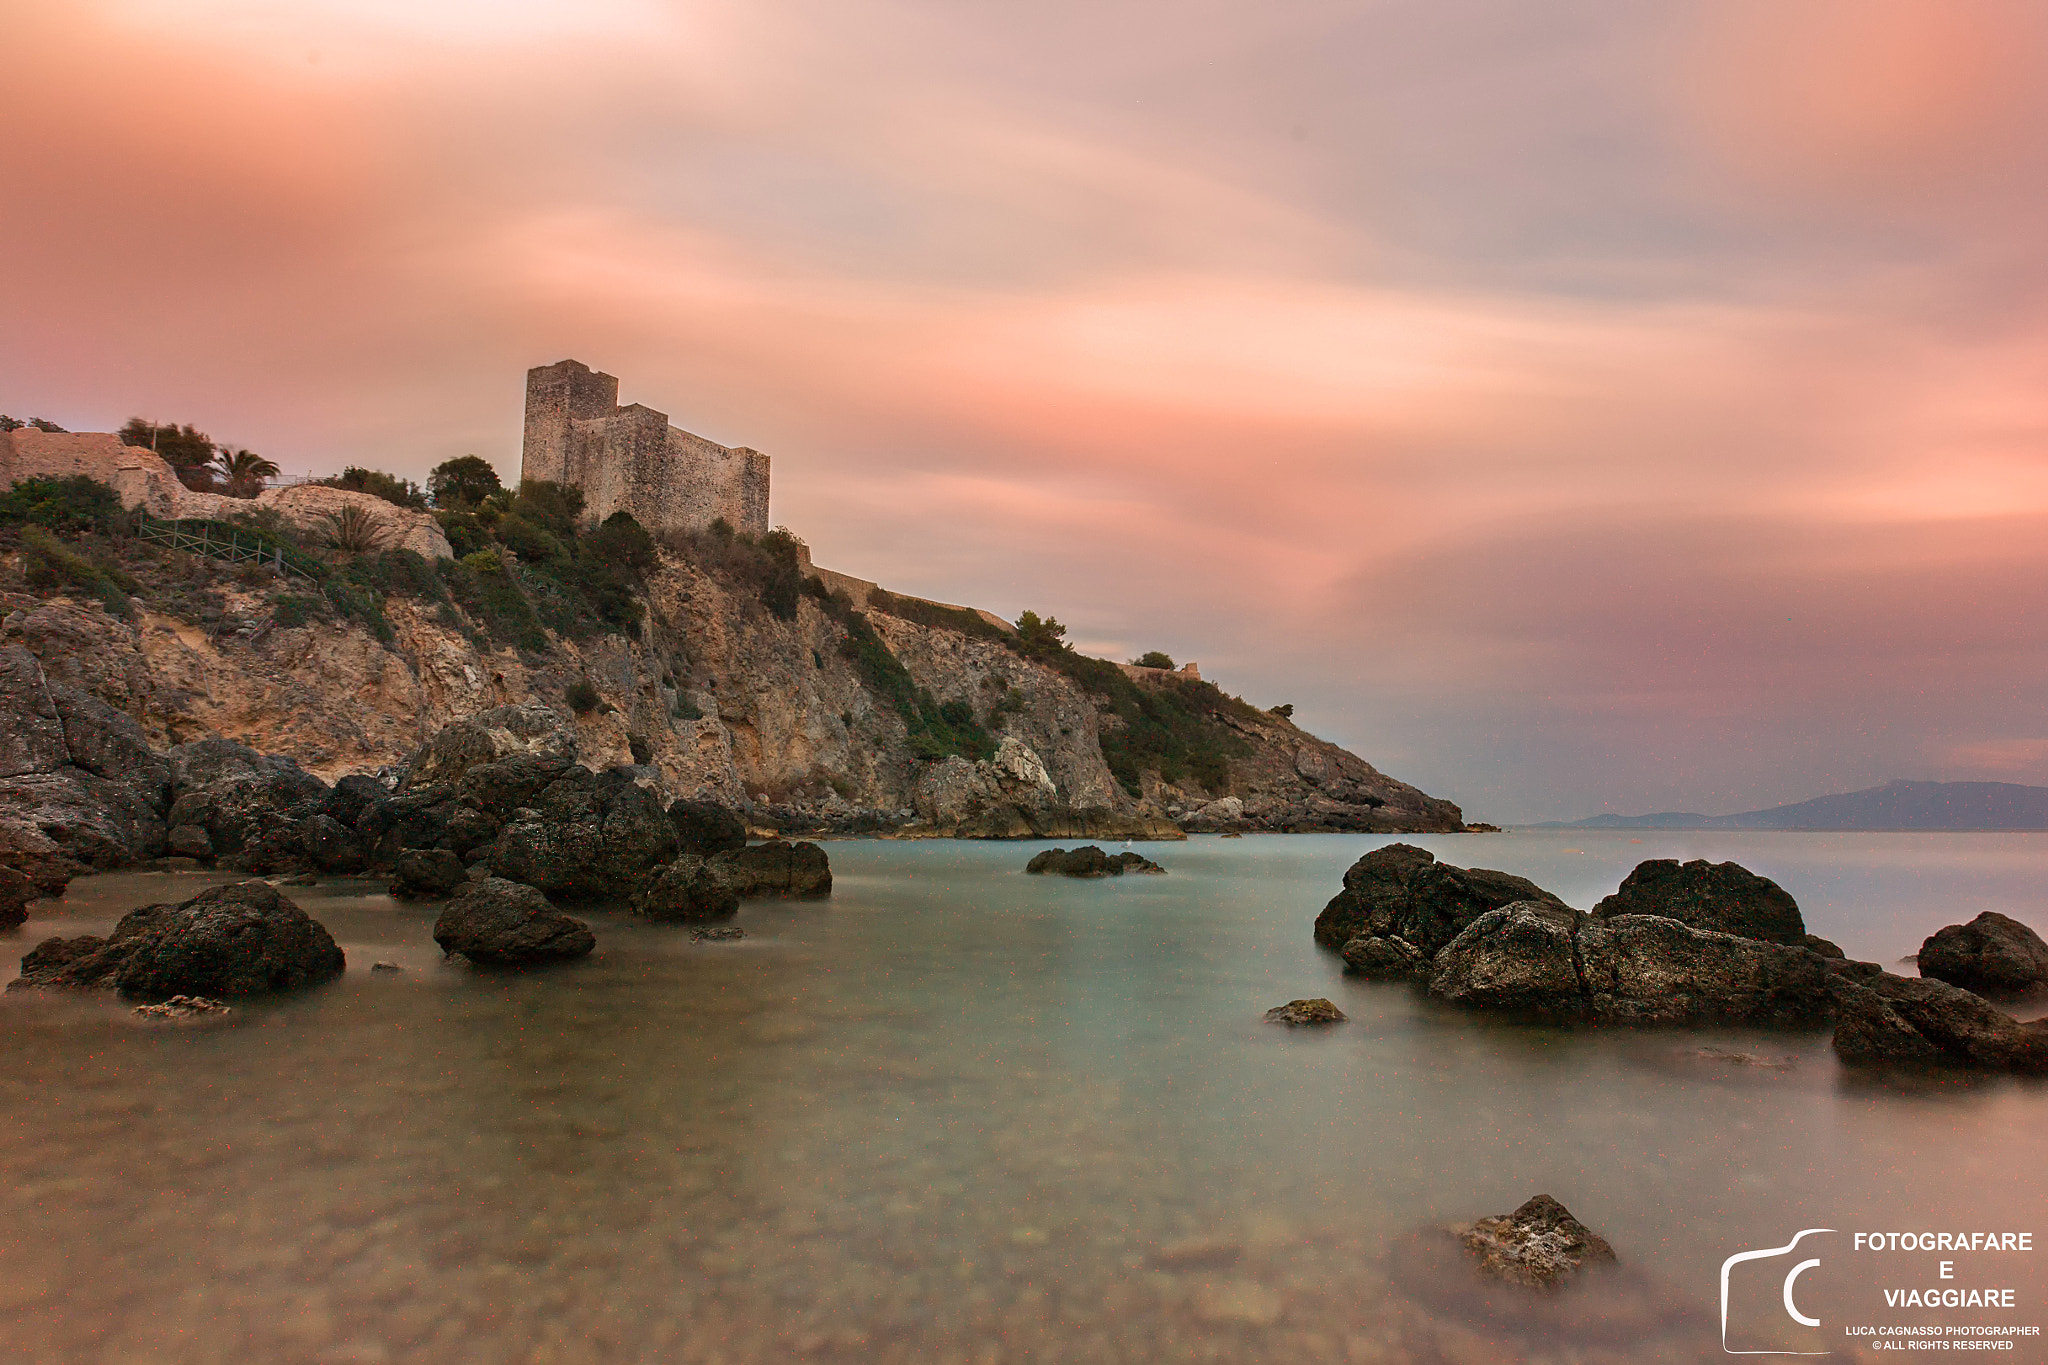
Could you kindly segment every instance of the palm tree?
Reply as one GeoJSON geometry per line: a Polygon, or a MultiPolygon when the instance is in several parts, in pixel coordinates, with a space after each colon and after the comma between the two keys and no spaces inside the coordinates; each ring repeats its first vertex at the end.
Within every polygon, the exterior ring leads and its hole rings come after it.
{"type": "Polygon", "coordinates": [[[261,491],[264,481],[279,474],[279,467],[271,461],[247,449],[230,451],[223,446],[211,462],[225,478],[227,495],[242,498],[254,498],[261,491]]]}

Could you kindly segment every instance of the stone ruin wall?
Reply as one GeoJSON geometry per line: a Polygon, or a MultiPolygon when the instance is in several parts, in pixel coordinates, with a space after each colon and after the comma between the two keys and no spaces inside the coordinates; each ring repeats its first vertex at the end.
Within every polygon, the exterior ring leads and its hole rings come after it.
{"type": "Polygon", "coordinates": [[[672,426],[666,414],[639,404],[618,406],[618,379],[571,360],[529,370],[521,476],[575,485],[585,493],[587,512],[600,520],[622,509],[650,530],[704,530],[721,517],[736,530],[757,536],[768,533],[770,458],[749,448],[729,448],[672,426]]]}

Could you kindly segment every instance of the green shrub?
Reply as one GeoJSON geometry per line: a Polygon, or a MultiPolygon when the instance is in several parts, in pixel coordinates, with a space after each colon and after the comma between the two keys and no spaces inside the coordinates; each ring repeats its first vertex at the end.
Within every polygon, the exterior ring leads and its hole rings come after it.
{"type": "Polygon", "coordinates": [[[46,591],[74,590],[101,603],[110,614],[124,618],[133,617],[134,607],[114,573],[67,548],[42,526],[31,524],[22,527],[25,576],[30,586],[46,591]]]}
{"type": "Polygon", "coordinates": [[[565,554],[563,543],[558,537],[520,515],[512,514],[502,518],[494,529],[497,540],[518,555],[522,561],[535,564],[560,558],[565,554]]]}
{"type": "Polygon", "coordinates": [[[495,493],[502,491],[502,484],[494,468],[486,461],[476,455],[467,455],[438,464],[430,473],[427,487],[430,499],[437,508],[474,507],[495,493]]]}
{"type": "Polygon", "coordinates": [[[109,531],[123,528],[127,516],[114,489],[84,475],[57,478],[38,477],[16,482],[5,495],[0,495],[0,525],[39,525],[62,535],[73,536],[88,531],[109,531]]]}
{"type": "Polygon", "coordinates": [[[1164,652],[1154,650],[1147,652],[1137,659],[1130,661],[1137,666],[1156,669],[1171,670],[1176,668],[1174,660],[1164,652]]]}
{"type": "Polygon", "coordinates": [[[326,619],[327,615],[324,599],[308,595],[280,594],[272,598],[273,622],[280,628],[297,628],[317,619],[326,619]]]}
{"type": "Polygon", "coordinates": [[[1009,634],[967,608],[951,607],[917,598],[903,596],[878,589],[870,597],[869,608],[932,628],[949,629],[976,638],[1002,640],[1009,634]]]}
{"type": "Polygon", "coordinates": [[[381,471],[349,466],[340,475],[314,481],[317,485],[371,494],[395,505],[414,510],[427,510],[426,494],[414,482],[381,471]]]}

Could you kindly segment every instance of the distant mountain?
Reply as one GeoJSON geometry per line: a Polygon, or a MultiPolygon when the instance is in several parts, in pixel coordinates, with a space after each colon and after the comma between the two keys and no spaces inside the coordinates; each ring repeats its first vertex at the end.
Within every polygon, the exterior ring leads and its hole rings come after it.
{"type": "Polygon", "coordinates": [[[1780,807],[1720,816],[1670,812],[1633,816],[1604,814],[1572,822],[1544,822],[1535,828],[1654,830],[1701,829],[1757,830],[1880,831],[2048,830],[2048,788],[1996,782],[1927,782],[1896,780],[1868,790],[1824,796],[1780,807]]]}

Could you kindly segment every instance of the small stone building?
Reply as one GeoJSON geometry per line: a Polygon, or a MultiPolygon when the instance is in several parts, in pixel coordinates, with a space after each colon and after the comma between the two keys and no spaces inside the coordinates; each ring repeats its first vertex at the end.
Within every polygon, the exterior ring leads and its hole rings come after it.
{"type": "Polygon", "coordinates": [[[668,415],[642,405],[618,406],[618,379],[571,359],[528,371],[521,477],[568,484],[584,492],[587,512],[601,519],[623,509],[649,530],[703,530],[722,517],[734,530],[758,536],[768,532],[770,457],[752,449],[726,447],[670,425],[668,415]]]}

